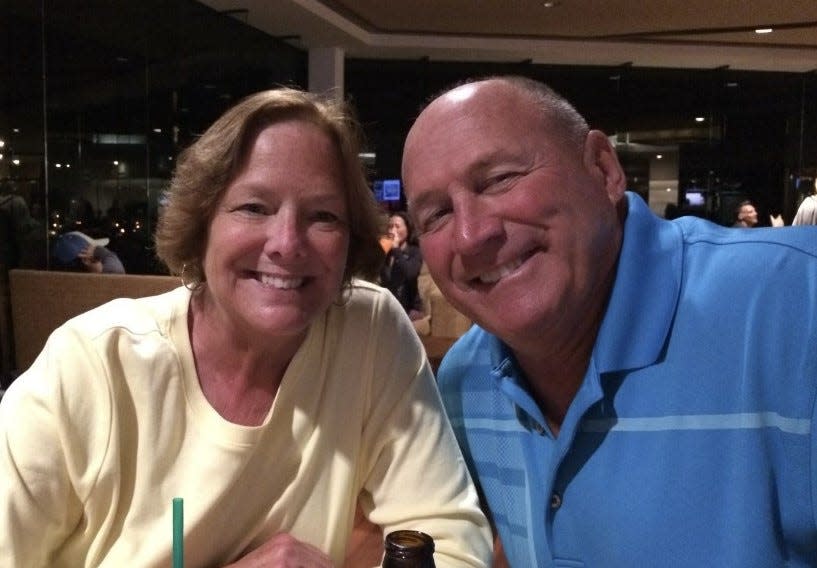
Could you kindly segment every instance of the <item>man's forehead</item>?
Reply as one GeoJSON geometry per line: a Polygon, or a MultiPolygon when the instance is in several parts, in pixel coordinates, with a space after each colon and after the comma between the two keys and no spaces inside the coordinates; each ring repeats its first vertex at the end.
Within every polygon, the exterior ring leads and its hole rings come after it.
{"type": "Polygon", "coordinates": [[[462,85],[451,90],[440,97],[450,103],[461,103],[473,97],[478,89],[480,83],[469,83],[471,84],[462,85]]]}

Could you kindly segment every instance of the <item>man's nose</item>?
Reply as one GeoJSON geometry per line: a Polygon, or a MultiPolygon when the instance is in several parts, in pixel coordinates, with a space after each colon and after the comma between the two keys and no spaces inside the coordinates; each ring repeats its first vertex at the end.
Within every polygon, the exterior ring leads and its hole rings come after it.
{"type": "Polygon", "coordinates": [[[502,231],[502,222],[490,208],[478,195],[468,193],[458,196],[454,201],[454,226],[453,245],[457,253],[468,256],[483,252],[487,244],[501,235],[502,231]]]}

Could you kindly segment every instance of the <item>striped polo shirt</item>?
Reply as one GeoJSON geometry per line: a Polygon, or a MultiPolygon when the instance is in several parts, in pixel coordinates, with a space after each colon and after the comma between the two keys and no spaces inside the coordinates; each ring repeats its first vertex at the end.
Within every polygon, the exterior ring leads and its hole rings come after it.
{"type": "Polygon", "coordinates": [[[512,567],[757,567],[817,565],[817,444],[813,428],[817,387],[817,227],[732,230],[693,217],[667,221],[654,216],[638,196],[628,193],[628,214],[616,280],[586,374],[557,436],[553,436],[507,346],[477,325],[458,341],[443,361],[438,376],[445,404],[467,461],[485,499],[512,567]]]}

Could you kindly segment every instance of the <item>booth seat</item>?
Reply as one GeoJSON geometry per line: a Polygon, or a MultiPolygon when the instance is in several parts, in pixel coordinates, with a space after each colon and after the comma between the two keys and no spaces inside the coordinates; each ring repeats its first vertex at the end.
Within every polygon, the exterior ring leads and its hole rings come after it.
{"type": "Polygon", "coordinates": [[[116,298],[123,297],[133,298],[159,294],[177,287],[181,283],[177,277],[156,275],[102,274],[77,272],[13,269],[9,274],[16,367],[21,372],[28,368],[42,349],[51,332],[70,318],[116,298]]]}
{"type": "MultiPolygon", "coordinates": [[[[157,294],[176,288],[181,283],[177,277],[156,275],[114,274],[96,274],[76,272],[15,269],[9,272],[16,368],[23,372],[33,361],[42,349],[51,332],[70,318],[113,299],[121,297],[143,297],[157,294]]],[[[426,317],[415,325],[424,344],[432,365],[435,369],[450,345],[470,326],[471,322],[446,302],[425,269],[418,282],[425,303],[426,317]]]]}

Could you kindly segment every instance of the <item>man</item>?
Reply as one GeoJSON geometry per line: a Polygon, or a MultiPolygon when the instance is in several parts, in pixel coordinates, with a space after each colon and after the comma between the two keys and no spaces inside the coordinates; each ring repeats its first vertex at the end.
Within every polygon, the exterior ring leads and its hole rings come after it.
{"type": "Polygon", "coordinates": [[[732,227],[741,228],[752,228],[758,225],[758,213],[751,201],[745,200],[738,205],[735,211],[735,221],[732,227]]]}
{"type": "Polygon", "coordinates": [[[71,231],[56,238],[53,250],[53,257],[57,268],[62,269],[84,271],[94,273],[107,273],[124,274],[126,270],[117,254],[107,248],[109,241],[108,237],[95,239],[80,231],[71,231]]]}
{"type": "Polygon", "coordinates": [[[0,187],[0,392],[7,387],[17,374],[14,358],[14,347],[12,325],[9,271],[15,268],[39,268],[42,263],[38,260],[38,252],[45,249],[45,243],[38,242],[40,235],[45,236],[39,223],[32,217],[27,203],[21,195],[17,194],[16,189],[12,183],[3,183],[0,187]]]}
{"type": "Polygon", "coordinates": [[[691,216],[668,222],[654,215],[637,195],[625,192],[625,175],[605,135],[595,130],[563,99],[539,83],[519,78],[494,78],[457,87],[434,100],[418,117],[404,144],[403,173],[410,210],[416,219],[423,256],[435,281],[451,303],[478,323],[449,351],[439,371],[440,389],[469,465],[481,489],[511,567],[580,566],[817,566],[817,479],[814,416],[817,393],[817,309],[817,229],[734,231],[691,216]]]}

